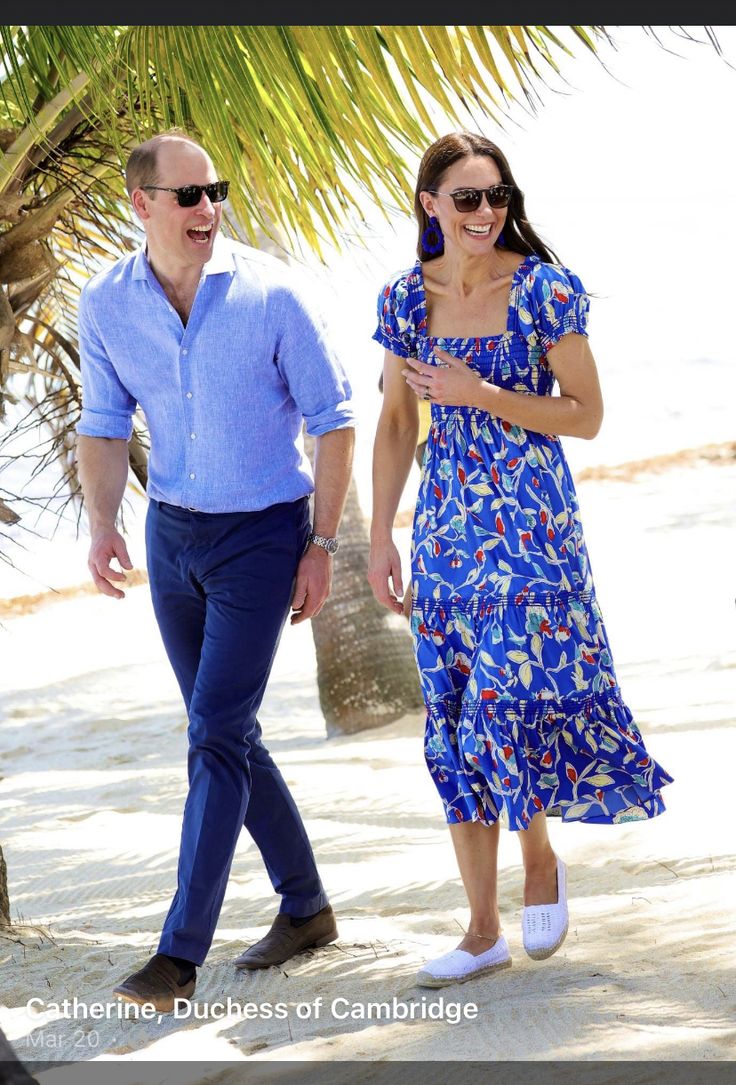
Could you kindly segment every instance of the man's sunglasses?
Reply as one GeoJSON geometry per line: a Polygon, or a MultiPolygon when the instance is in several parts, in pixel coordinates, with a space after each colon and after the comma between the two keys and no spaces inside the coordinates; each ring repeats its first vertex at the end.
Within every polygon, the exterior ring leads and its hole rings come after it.
{"type": "Polygon", "coordinates": [[[514,185],[498,184],[486,189],[464,188],[447,193],[432,189],[427,190],[434,194],[450,195],[453,200],[456,210],[465,213],[476,211],[480,207],[484,193],[491,208],[500,208],[508,206],[514,191],[514,185]]]}
{"type": "Polygon", "coordinates": [[[204,192],[212,203],[222,202],[228,197],[229,181],[223,180],[204,185],[187,185],[175,188],[151,185],[139,186],[145,190],[149,189],[176,193],[178,203],[180,207],[193,207],[198,205],[204,192]]]}

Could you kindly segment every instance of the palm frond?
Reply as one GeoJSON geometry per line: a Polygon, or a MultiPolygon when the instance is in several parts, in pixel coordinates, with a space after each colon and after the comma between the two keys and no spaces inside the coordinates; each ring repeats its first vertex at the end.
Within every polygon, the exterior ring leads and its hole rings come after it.
{"type": "MultiPolygon", "coordinates": [[[[379,203],[405,203],[412,190],[403,152],[416,151],[437,134],[432,118],[442,111],[458,125],[470,124],[479,114],[502,125],[512,104],[521,98],[534,107],[534,85],[543,81],[535,56],[556,70],[556,58],[571,51],[549,27],[368,26],[144,26],[4,28],[2,43],[7,58],[4,97],[27,112],[32,99],[30,88],[49,94],[52,59],[57,69],[57,83],[42,124],[30,116],[22,140],[0,164],[6,184],[12,183],[30,146],[40,147],[51,123],[52,102],[61,103],[63,94],[84,96],[76,105],[80,117],[104,132],[113,156],[121,163],[131,136],[139,140],[173,123],[195,132],[210,149],[220,172],[231,180],[232,213],[252,240],[257,229],[277,231],[318,250],[324,240],[340,244],[339,226],[358,211],[363,192],[379,203]]],[[[602,27],[574,28],[590,47],[605,33],[602,27]]]]}

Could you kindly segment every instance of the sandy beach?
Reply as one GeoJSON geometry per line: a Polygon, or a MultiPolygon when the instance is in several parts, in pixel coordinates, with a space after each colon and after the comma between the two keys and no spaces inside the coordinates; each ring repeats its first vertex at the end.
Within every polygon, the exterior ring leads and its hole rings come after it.
{"type": "MultiPolygon", "coordinates": [[[[111,987],[155,951],[158,933],[173,892],[185,777],[185,715],[158,636],[145,583],[132,587],[123,603],[71,591],[54,604],[13,609],[7,598],[0,624],[0,807],[14,928],[0,933],[0,1024],[25,1063],[105,1060],[126,1065],[134,1083],[136,1064],[153,1060],[208,1063],[245,1062],[372,1060],[729,1060],[736,1051],[733,910],[736,888],[730,773],[736,753],[733,553],[736,465],[684,463],[631,480],[590,478],[578,487],[588,548],[621,686],[652,753],[676,780],[664,793],[667,812],[651,822],[612,827],[551,823],[552,842],[568,864],[571,925],[564,947],[548,962],[534,962],[523,954],[520,926],[522,879],[518,843],[511,832],[501,835],[500,910],[515,964],[499,975],[434,992],[413,985],[418,965],[452,947],[466,921],[464,899],[438,797],[424,766],[419,715],[360,735],[327,740],[316,689],[314,649],[309,628],[286,629],[261,717],[264,734],[300,805],[339,921],[340,941],[265,972],[237,973],[231,960],[270,925],[277,904],[256,850],[242,834],[213,948],[199,976],[192,1015],[143,1021],[85,1018],[84,1007],[113,1004],[111,987]],[[76,999],[66,1016],[60,1002],[76,999]]],[[[38,1080],[74,1081],[51,1070],[38,1080]]]]}

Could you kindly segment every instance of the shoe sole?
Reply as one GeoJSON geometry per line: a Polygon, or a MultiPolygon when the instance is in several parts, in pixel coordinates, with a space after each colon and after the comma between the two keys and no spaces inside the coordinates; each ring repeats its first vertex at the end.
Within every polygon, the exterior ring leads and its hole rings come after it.
{"type": "Polygon", "coordinates": [[[174,1002],[178,999],[190,1001],[194,994],[195,986],[186,985],[176,994],[171,996],[171,1000],[163,1004],[157,1003],[155,999],[147,998],[133,994],[127,991],[118,989],[113,989],[113,996],[124,1002],[141,1006],[152,1005],[157,1013],[167,1014],[174,1012],[174,1002]]]}
{"type": "Polygon", "coordinates": [[[333,932],[313,942],[294,951],[290,956],[278,961],[266,961],[255,959],[251,961],[234,961],[237,970],[255,970],[278,966],[306,951],[315,948],[321,948],[336,941],[340,937],[336,928],[333,932]]]}
{"type": "Polygon", "coordinates": [[[541,949],[530,950],[525,947],[525,951],[530,958],[534,960],[544,960],[554,955],[564,942],[568,932],[568,926],[566,926],[560,938],[552,947],[541,949]]]}
{"type": "Polygon", "coordinates": [[[427,972],[420,971],[416,978],[416,985],[425,987],[438,988],[458,983],[465,983],[482,976],[510,968],[513,960],[509,958],[504,961],[473,971],[465,976],[451,977],[436,977],[427,972]]]}

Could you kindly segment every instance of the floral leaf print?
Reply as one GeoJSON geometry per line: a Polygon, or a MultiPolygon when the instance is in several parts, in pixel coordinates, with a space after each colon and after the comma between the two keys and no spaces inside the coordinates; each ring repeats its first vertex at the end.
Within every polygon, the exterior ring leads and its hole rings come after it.
{"type": "MultiPolygon", "coordinates": [[[[660,791],[672,779],[648,753],[620,690],[592,579],[574,484],[559,437],[529,432],[478,409],[433,405],[412,536],[412,629],[427,711],[425,757],[450,822],[493,821],[503,815],[511,829],[523,829],[539,810],[554,805],[564,819],[608,824],[656,816],[664,809],[660,791]]],[[[586,334],[588,299],[580,280],[570,270],[532,256],[523,258],[510,286],[507,329],[502,336],[430,339],[421,264],[393,277],[379,297],[377,340],[401,357],[413,356],[435,365],[434,345],[442,345],[486,380],[525,394],[551,395],[555,381],[545,354],[566,333],[586,334]]]]}
{"type": "Polygon", "coordinates": [[[519,669],[519,677],[522,684],[526,689],[529,689],[532,683],[532,667],[530,662],[528,661],[522,663],[519,669]]]}

